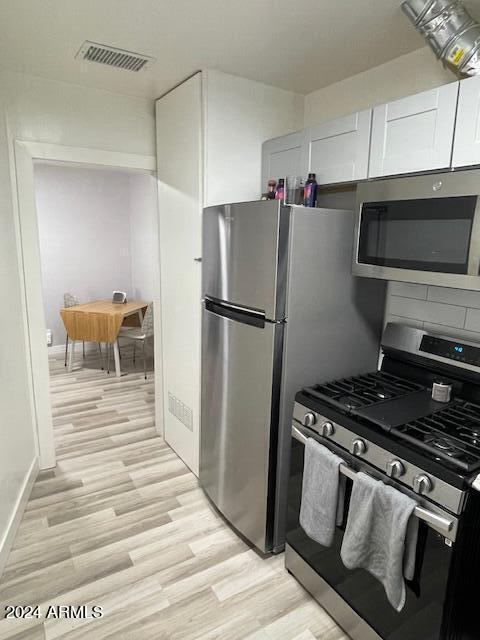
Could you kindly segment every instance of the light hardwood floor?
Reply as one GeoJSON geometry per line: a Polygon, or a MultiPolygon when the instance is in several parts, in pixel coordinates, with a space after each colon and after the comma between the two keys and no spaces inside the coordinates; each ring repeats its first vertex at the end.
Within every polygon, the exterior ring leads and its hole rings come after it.
{"type": "Polygon", "coordinates": [[[205,499],[195,477],[157,434],[154,425],[154,392],[151,372],[146,382],[140,372],[133,372],[124,356],[121,367],[129,373],[120,380],[94,368],[94,362],[67,374],[61,356],[51,358],[51,387],[58,462],[56,469],[42,472],[35,484],[0,586],[0,639],[21,640],[127,639],[184,640],[313,640],[347,640],[345,635],[283,568],[283,555],[262,559],[230,530],[205,499]],[[102,605],[104,618],[83,620],[4,620],[3,613],[5,604],[38,604],[43,614],[49,605],[102,605]]]}

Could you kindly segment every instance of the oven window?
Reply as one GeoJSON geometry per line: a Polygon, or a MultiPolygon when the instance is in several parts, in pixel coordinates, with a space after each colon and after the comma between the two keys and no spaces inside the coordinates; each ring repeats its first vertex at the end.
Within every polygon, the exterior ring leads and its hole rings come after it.
{"type": "Polygon", "coordinates": [[[468,267],[470,240],[477,201],[477,196],[464,196],[460,197],[437,198],[366,203],[362,205],[358,258],[359,263],[365,263],[407,269],[463,274],[468,274],[468,267]]]}

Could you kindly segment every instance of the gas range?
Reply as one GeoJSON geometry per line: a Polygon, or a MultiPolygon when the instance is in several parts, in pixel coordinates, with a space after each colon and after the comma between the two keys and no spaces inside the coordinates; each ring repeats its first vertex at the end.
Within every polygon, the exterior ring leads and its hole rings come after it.
{"type": "Polygon", "coordinates": [[[389,476],[398,480],[418,493],[457,513],[461,511],[465,492],[472,486],[480,488],[480,369],[458,356],[468,349],[469,359],[474,361],[476,349],[480,363],[480,347],[471,343],[431,335],[421,330],[391,323],[386,329],[382,341],[383,360],[380,370],[337,380],[323,382],[304,389],[297,394],[294,412],[294,420],[345,448],[352,454],[369,462],[389,476]],[[449,402],[442,402],[432,398],[432,385],[440,380],[451,385],[453,391],[449,402]],[[418,473],[412,476],[407,470],[413,466],[418,473]]]}
{"type": "Polygon", "coordinates": [[[355,417],[366,424],[370,423],[390,433],[398,439],[407,441],[414,447],[420,448],[436,460],[445,462],[449,468],[471,473],[480,469],[480,405],[467,400],[454,399],[446,404],[433,400],[431,387],[381,371],[374,372],[316,385],[303,391],[305,397],[321,401],[345,414],[355,417]]]}
{"type": "Polygon", "coordinates": [[[354,639],[389,640],[427,638],[434,640],[468,640],[476,636],[476,582],[480,567],[478,539],[480,528],[480,345],[397,324],[388,324],[382,338],[382,358],[380,370],[317,383],[296,393],[292,425],[291,466],[289,484],[286,565],[354,639]],[[366,473],[408,495],[418,503],[413,514],[420,520],[421,542],[417,550],[417,574],[414,583],[408,585],[407,605],[401,614],[390,610],[380,587],[366,572],[351,572],[343,566],[339,556],[345,524],[337,526],[333,546],[325,549],[308,538],[298,522],[302,491],[304,446],[308,438],[314,438],[343,459],[340,471],[352,485],[358,472],[366,473]],[[433,388],[442,390],[442,394],[433,394],[433,388]]]}

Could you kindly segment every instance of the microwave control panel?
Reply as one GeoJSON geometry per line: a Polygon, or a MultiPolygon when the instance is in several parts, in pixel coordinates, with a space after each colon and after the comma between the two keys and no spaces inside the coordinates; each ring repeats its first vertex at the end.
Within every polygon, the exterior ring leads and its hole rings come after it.
{"type": "Polygon", "coordinates": [[[471,345],[466,345],[459,342],[427,335],[424,335],[420,345],[420,351],[465,363],[474,366],[480,367],[480,349],[471,345]]]}

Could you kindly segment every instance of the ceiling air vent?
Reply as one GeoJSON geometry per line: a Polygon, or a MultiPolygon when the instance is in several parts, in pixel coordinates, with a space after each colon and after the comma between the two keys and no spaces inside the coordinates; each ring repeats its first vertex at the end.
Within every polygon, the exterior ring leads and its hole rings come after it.
{"type": "Polygon", "coordinates": [[[101,44],[88,41],[85,41],[76,56],[77,59],[95,62],[130,71],[137,72],[141,70],[145,70],[149,65],[155,61],[155,58],[141,54],[124,50],[101,44]]]}

